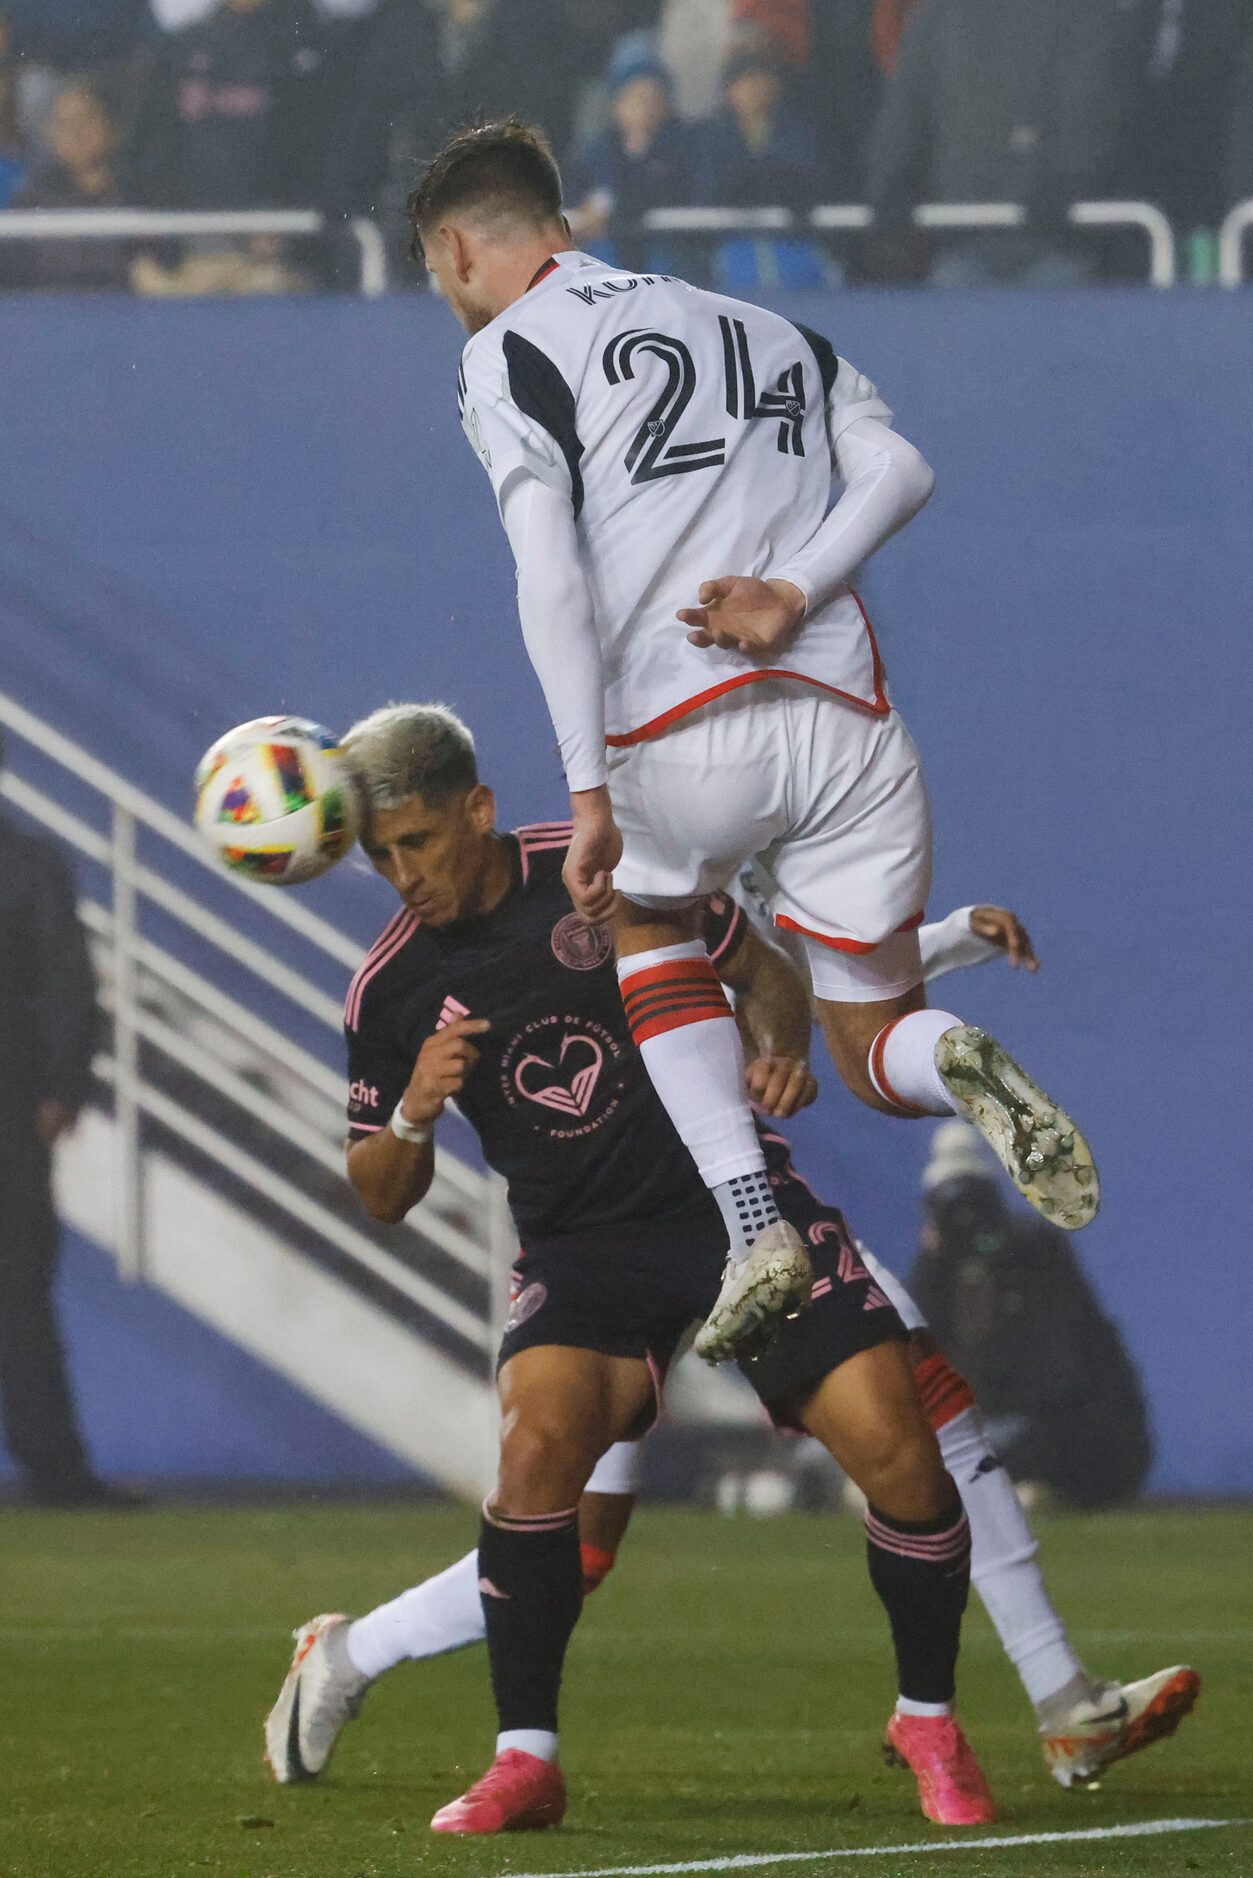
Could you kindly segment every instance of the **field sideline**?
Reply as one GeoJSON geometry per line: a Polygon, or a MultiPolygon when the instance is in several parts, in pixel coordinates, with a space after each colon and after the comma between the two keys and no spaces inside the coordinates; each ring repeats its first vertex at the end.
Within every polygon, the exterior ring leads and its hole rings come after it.
{"type": "Polygon", "coordinates": [[[466,1842],[439,1840],[425,1830],[431,1812],[485,1766],[493,1728],[481,1653],[403,1668],[373,1692],[323,1785],[279,1790],[260,1766],[260,1722],[286,1667],[289,1628],[323,1608],[358,1610],[455,1558],[473,1540],[473,1515],[456,1508],[317,1504],[271,1510],[165,1509],[131,1517],[3,1513],[6,1594],[0,1624],[6,1675],[0,1714],[0,1874],[7,1878],[547,1878],[630,1869],[747,1870],[756,1878],[815,1878],[864,1871],[876,1878],[1041,1878],[1047,1874],[1253,1877],[1253,1824],[1157,1834],[987,1843],[1172,1821],[1246,1821],[1253,1812],[1249,1717],[1253,1694],[1253,1511],[1150,1512],[1041,1522],[1050,1583],[1092,1668],[1128,1676],[1189,1659],[1207,1679],[1199,1709],[1176,1738],[1116,1770],[1099,1793],[1066,1796],[1043,1773],[1027,1704],[980,1611],[967,1624],[962,1713],[1000,1801],[1002,1821],[981,1835],[948,1834],[920,1816],[911,1781],[882,1767],[876,1749],[891,1693],[885,1633],[863,1572],[861,1531],[852,1519],[791,1517],[755,1522],[660,1510],[641,1517],[608,1584],[589,1604],[568,1668],[563,1756],[572,1794],[568,1824],[558,1833],[466,1842]]]}

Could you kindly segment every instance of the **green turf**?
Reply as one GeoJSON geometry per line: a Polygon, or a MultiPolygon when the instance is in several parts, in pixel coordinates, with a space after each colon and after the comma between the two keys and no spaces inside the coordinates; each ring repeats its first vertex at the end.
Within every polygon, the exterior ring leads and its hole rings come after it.
{"type": "MultiPolygon", "coordinates": [[[[134,1516],[1,1515],[0,1872],[12,1878],[431,1878],[486,1878],[789,1851],[882,1846],[949,1837],[919,1815],[911,1780],[883,1769],[876,1748],[891,1696],[884,1628],[865,1581],[859,1525],[845,1517],[730,1521],[676,1511],[641,1514],[616,1574],[589,1605],[568,1666],[563,1753],[573,1805],[561,1832],[464,1843],[433,1837],[427,1819],[485,1765],[493,1731],[481,1652],[400,1669],[371,1695],[323,1784],[279,1790],[260,1765],[260,1722],[286,1667],[290,1626],[324,1608],[359,1610],[457,1556],[471,1542],[475,1523],[463,1509],[326,1505],[276,1510],[160,1510],[134,1516]]],[[[1175,1738],[1117,1769],[1097,1794],[1065,1795],[1044,1776],[1026,1703],[980,1612],[967,1624],[962,1711],[1002,1805],[1001,1833],[1052,1831],[1174,1817],[1253,1815],[1253,1621],[1249,1608],[1253,1512],[1172,1512],[1044,1522],[1045,1556],[1054,1593],[1092,1667],[1130,1677],[1184,1658],[1207,1677],[1200,1709],[1175,1738]]],[[[840,1875],[1036,1878],[1041,1874],[1253,1874],[1253,1829],[1236,1826],[1179,1837],[979,1851],[976,1833],[957,1852],[761,1865],[758,1878],[840,1875]]]]}

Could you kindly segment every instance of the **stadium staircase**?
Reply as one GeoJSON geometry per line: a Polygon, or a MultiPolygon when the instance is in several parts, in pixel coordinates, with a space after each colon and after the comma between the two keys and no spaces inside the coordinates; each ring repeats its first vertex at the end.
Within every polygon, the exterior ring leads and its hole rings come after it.
{"type": "Polygon", "coordinates": [[[58,1158],[61,1208],[70,1225],[111,1254],[123,1279],[156,1288],[395,1456],[452,1492],[478,1497],[491,1477],[497,1426],[490,1360],[504,1312],[514,1242],[500,1182],[441,1145],[432,1193],[406,1225],[382,1229],[365,1220],[345,1179],[341,1016],[344,987],[364,948],[297,897],[226,876],[214,863],[189,824],[13,698],[0,693],[8,760],[0,791],[17,814],[71,848],[85,889],[79,909],[92,941],[106,1022],[92,1107],[58,1158]]]}

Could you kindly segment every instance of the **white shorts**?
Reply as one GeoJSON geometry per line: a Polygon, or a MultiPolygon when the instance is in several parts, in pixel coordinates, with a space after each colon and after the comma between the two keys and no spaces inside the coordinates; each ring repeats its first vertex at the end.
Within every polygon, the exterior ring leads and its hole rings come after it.
{"type": "Polygon", "coordinates": [[[880,718],[798,682],[763,680],[740,689],[682,720],[657,739],[609,752],[609,787],[625,850],[614,881],[627,898],[660,910],[678,910],[728,886],[744,863],[755,858],[775,925],[807,937],[817,996],[866,1002],[899,994],[923,980],[916,936],[931,882],[931,817],[917,750],[897,712],[880,718]]]}

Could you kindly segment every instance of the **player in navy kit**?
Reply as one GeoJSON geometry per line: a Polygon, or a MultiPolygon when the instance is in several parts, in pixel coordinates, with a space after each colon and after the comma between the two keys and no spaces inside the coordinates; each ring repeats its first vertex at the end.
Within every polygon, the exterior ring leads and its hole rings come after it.
{"type": "MultiPolygon", "coordinates": [[[[471,737],[449,712],[396,705],[359,724],[343,740],[370,800],[363,846],[405,903],[353,978],[345,1011],[351,1093],[348,1174],[369,1212],[397,1221],[422,1199],[434,1174],[433,1126],[450,1098],[477,1129],[488,1161],[505,1176],[522,1247],[513,1306],[500,1353],[502,1444],[499,1483],[485,1505],[477,1557],[500,1734],[489,1774],[432,1822],[439,1831],[478,1832],[559,1820],[565,1797],[556,1758],[557,1697],[562,1664],[583,1596],[576,1504],[598,1459],[615,1442],[643,1432],[655,1417],[659,1385],[683,1335],[717,1295],[726,1247],[720,1216],[655,1094],[622,1013],[609,934],[575,915],[561,877],[570,831],[558,823],[498,835],[492,793],[478,780],[471,737]]],[[[812,1305],[744,1369],[777,1423],[815,1434],[868,1495],[868,1566],[892,1626],[904,1713],[943,1720],[945,1767],[918,1771],[924,1807],[950,1824],[992,1818],[992,1798],[951,1712],[956,1656],[969,1579],[969,1528],[915,1388],[900,1317],[869,1276],[839,1214],[826,1209],[821,1232],[808,1234],[816,1203],[787,1167],[774,1190],[810,1240],[815,1273],[812,1305]]],[[[754,1029],[753,954],[768,951],[735,905],[724,901],[706,913],[706,943],[730,986],[747,986],[746,1021],[754,1029]]],[[[764,1054],[794,1058],[778,1106],[805,1094],[805,1033],[764,1054]]]]}

